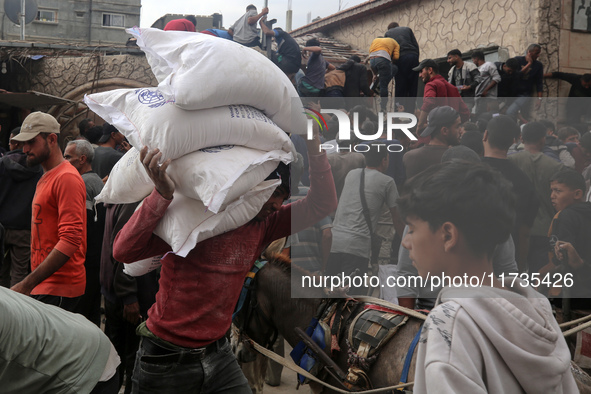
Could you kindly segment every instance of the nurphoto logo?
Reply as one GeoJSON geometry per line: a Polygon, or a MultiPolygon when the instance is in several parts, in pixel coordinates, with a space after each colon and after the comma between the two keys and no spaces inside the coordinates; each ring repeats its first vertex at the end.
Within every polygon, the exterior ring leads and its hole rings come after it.
{"type": "MultiPolygon", "coordinates": [[[[375,134],[364,134],[360,131],[359,122],[359,114],[354,111],[352,123],[349,115],[343,111],[334,109],[321,109],[320,112],[307,108],[309,117],[307,121],[307,137],[310,141],[313,137],[313,126],[315,121],[321,129],[329,129],[325,118],[321,115],[327,113],[336,116],[338,126],[337,141],[339,141],[338,145],[329,142],[320,144],[320,150],[353,151],[362,153],[368,151],[373,147],[378,150],[384,148],[391,152],[400,152],[404,149],[401,144],[369,143],[367,142],[379,140],[384,133],[384,123],[386,126],[386,140],[390,141],[394,139],[393,130],[401,130],[410,140],[416,141],[417,139],[409,129],[417,125],[417,119],[415,115],[404,112],[387,112],[385,122],[378,122],[378,128],[375,134]],[[362,141],[369,141],[358,144],[346,146],[342,142],[352,140],[352,132],[354,137],[362,141]],[[401,123],[401,119],[410,119],[410,122],[401,123]]],[[[383,118],[381,111],[378,115],[379,120],[383,118]]]]}

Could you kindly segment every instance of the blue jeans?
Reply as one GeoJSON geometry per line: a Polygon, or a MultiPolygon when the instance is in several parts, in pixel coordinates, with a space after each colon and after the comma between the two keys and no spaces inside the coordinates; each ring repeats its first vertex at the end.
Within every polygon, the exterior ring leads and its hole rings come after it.
{"type": "Polygon", "coordinates": [[[392,79],[397,73],[398,67],[392,64],[388,59],[381,57],[375,57],[370,59],[370,65],[373,71],[379,75],[380,92],[381,102],[381,108],[382,112],[385,112],[387,104],[388,98],[388,88],[389,84],[392,79]]]}
{"type": "Polygon", "coordinates": [[[521,96],[516,98],[506,111],[506,115],[512,116],[515,115],[522,109],[530,102],[531,98],[530,96],[521,96]]]}
{"type": "Polygon", "coordinates": [[[149,354],[148,350],[154,341],[143,336],[141,345],[137,355],[132,380],[133,384],[132,393],[152,394],[207,393],[229,393],[248,394],[252,393],[247,381],[240,368],[232,351],[230,343],[226,340],[215,351],[204,355],[200,360],[192,357],[190,350],[175,350],[168,354],[149,354]],[[180,357],[175,361],[169,361],[176,356],[180,357]],[[192,361],[183,361],[188,359],[192,361]]]}

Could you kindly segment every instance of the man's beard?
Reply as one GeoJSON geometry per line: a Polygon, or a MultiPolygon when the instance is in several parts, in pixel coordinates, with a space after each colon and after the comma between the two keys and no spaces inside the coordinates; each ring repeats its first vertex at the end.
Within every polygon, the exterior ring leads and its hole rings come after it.
{"type": "Polygon", "coordinates": [[[33,167],[41,164],[50,158],[50,151],[47,145],[45,148],[39,155],[35,156],[27,156],[26,163],[28,167],[33,167]]]}

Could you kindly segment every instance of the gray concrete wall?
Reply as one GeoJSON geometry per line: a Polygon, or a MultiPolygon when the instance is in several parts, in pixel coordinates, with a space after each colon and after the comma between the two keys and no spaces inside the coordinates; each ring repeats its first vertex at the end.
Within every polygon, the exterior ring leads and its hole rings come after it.
{"type": "Polygon", "coordinates": [[[538,20],[539,8],[538,1],[531,2],[504,0],[420,0],[406,2],[365,18],[339,26],[325,33],[356,48],[367,50],[373,39],[384,34],[390,22],[396,21],[402,26],[408,26],[412,28],[421,48],[421,59],[445,57],[449,50],[456,48],[463,52],[480,47],[500,46],[506,48],[511,56],[522,54],[528,44],[539,40],[539,24],[538,20]]]}
{"type": "MultiPolygon", "coordinates": [[[[539,43],[542,47],[542,53],[539,60],[543,63],[545,71],[559,71],[579,73],[591,73],[591,32],[572,31],[573,3],[580,6],[580,0],[536,0],[529,2],[518,0],[413,0],[394,5],[385,10],[341,24],[332,24],[322,31],[326,34],[357,49],[367,50],[375,37],[383,36],[389,23],[396,21],[402,26],[412,27],[421,48],[421,59],[446,57],[447,51],[456,48],[463,52],[478,48],[499,47],[498,57],[503,60],[509,57],[523,55],[528,45],[532,43],[539,43]]],[[[544,96],[554,97],[567,95],[571,84],[546,78],[544,82],[544,96]]],[[[541,109],[540,116],[553,117],[557,115],[556,106],[541,109]]]]}
{"type": "MultiPolygon", "coordinates": [[[[25,39],[29,41],[73,43],[100,45],[124,44],[129,36],[123,27],[103,27],[103,13],[124,15],[124,28],[140,25],[140,14],[141,0],[114,0],[110,1],[94,0],[46,0],[37,2],[40,10],[57,11],[57,22],[34,21],[26,25],[25,32],[25,39]]],[[[20,40],[20,27],[9,20],[5,15],[3,1],[0,0],[1,40],[20,40]]]]}

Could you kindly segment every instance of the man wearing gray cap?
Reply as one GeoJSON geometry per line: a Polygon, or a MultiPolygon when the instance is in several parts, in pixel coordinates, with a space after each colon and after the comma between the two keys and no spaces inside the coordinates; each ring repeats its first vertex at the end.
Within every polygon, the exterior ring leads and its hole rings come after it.
{"type": "Polygon", "coordinates": [[[425,84],[423,99],[423,103],[419,117],[417,128],[419,131],[426,127],[427,117],[431,111],[436,107],[443,106],[448,106],[453,108],[460,114],[462,123],[468,121],[470,116],[470,112],[461,97],[457,88],[445,80],[442,76],[438,74],[439,68],[436,62],[431,59],[425,59],[416,67],[412,70],[419,72],[419,76],[425,84]]]}
{"type": "Polygon", "coordinates": [[[460,115],[457,111],[448,106],[435,107],[429,114],[428,119],[428,125],[419,136],[424,137],[431,137],[429,144],[417,149],[409,151],[403,156],[403,160],[406,171],[406,180],[421,172],[432,165],[440,163],[443,155],[449,147],[459,145],[460,141],[459,132],[459,126],[461,122],[460,115]]]}
{"type": "Polygon", "coordinates": [[[12,287],[13,290],[26,295],[31,295],[40,301],[72,311],[83,294],[86,286],[84,263],[86,251],[86,192],[84,183],[79,173],[62,155],[59,145],[60,124],[51,115],[35,111],[25,118],[19,135],[15,136],[14,140],[24,142],[23,151],[27,156],[27,166],[40,164],[45,172],[38,183],[32,206],[31,251],[31,273],[24,280],[12,287]]]}

